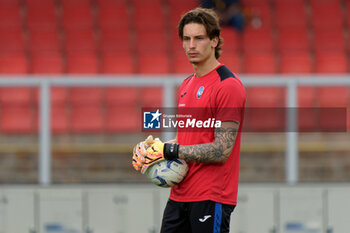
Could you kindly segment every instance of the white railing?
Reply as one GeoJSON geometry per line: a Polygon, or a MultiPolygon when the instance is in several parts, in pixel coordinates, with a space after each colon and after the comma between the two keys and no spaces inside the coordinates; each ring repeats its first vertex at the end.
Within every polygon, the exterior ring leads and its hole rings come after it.
{"type": "MultiPolygon", "coordinates": [[[[174,88],[181,84],[185,76],[179,75],[147,75],[137,76],[133,75],[107,76],[90,76],[86,75],[82,76],[75,75],[71,76],[0,76],[0,87],[9,87],[20,86],[39,87],[41,91],[40,100],[40,117],[41,121],[39,135],[39,182],[42,186],[51,184],[51,148],[50,115],[50,97],[51,87],[55,86],[74,87],[89,87],[93,86],[106,87],[116,86],[121,87],[133,86],[134,87],[153,87],[158,86],[163,88],[163,107],[174,107],[174,88]]],[[[331,74],[327,75],[241,75],[240,78],[245,86],[268,86],[287,87],[286,107],[291,109],[297,107],[298,86],[340,86],[345,85],[350,86],[350,77],[346,75],[338,75],[331,74]]],[[[289,184],[294,184],[298,182],[298,133],[296,129],[297,123],[297,115],[296,111],[290,111],[287,116],[286,145],[286,182],[289,184]]],[[[174,132],[164,132],[163,139],[166,140],[174,137],[174,132]]]]}

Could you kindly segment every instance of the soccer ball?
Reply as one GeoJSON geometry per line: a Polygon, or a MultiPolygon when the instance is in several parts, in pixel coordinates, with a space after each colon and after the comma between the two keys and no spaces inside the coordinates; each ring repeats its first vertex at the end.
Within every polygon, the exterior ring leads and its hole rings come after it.
{"type": "Polygon", "coordinates": [[[160,162],[153,165],[146,170],[146,175],[151,181],[153,183],[158,186],[163,187],[171,187],[175,185],[180,183],[184,178],[186,175],[188,171],[188,167],[187,163],[183,160],[179,159],[175,160],[164,160],[160,162]]]}

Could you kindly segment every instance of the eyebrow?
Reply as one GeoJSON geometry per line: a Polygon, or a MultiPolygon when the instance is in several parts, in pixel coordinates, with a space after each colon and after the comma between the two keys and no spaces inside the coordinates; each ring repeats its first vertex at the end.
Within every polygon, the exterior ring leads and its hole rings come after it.
{"type": "MultiPolygon", "coordinates": [[[[198,34],[200,35],[196,35],[192,37],[197,37],[195,38],[200,37],[206,37],[206,35],[202,34],[198,34]]],[[[184,39],[186,36],[188,38],[192,36],[185,35],[183,35],[184,39]]]]}

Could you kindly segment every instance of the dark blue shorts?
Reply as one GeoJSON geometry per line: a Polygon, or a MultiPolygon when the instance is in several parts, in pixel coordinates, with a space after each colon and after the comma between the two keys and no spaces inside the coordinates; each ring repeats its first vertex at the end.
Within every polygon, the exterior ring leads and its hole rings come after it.
{"type": "Polygon", "coordinates": [[[230,228],[230,222],[231,214],[236,206],[232,205],[228,205],[215,202],[211,201],[189,202],[177,202],[169,199],[167,203],[166,207],[164,211],[161,229],[161,233],[228,233],[230,228]]]}

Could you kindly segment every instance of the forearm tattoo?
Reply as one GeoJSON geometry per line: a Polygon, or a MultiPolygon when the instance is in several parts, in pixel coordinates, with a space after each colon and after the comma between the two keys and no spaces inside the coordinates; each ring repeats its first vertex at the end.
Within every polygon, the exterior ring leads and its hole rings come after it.
{"type": "Polygon", "coordinates": [[[226,161],[230,154],[234,145],[238,129],[231,127],[226,128],[219,128],[215,129],[215,141],[211,143],[201,144],[189,146],[180,146],[179,151],[179,158],[183,159],[187,161],[199,163],[222,163],[226,161]]]}

